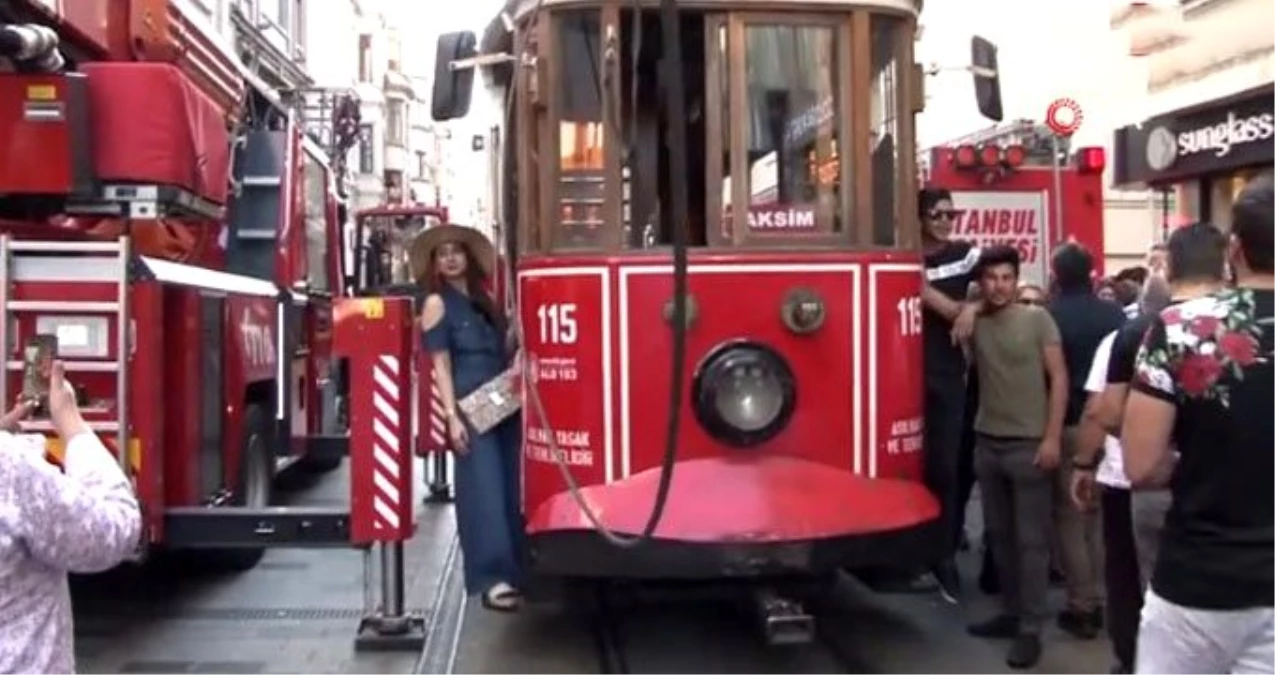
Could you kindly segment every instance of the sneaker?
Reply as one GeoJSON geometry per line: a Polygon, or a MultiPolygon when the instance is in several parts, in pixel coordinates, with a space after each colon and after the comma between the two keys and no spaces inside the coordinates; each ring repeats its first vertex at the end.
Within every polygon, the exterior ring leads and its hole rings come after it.
{"type": "Polygon", "coordinates": [[[1097,608],[1090,610],[1080,610],[1069,608],[1059,613],[1057,620],[1057,624],[1059,628],[1076,638],[1084,640],[1090,640],[1096,638],[1101,629],[1101,623],[1102,611],[1097,608]]]}
{"type": "Polygon", "coordinates": [[[961,593],[961,583],[959,571],[954,561],[949,559],[937,564],[933,571],[933,575],[938,585],[938,592],[943,599],[950,604],[958,604],[961,593]]]}
{"type": "Polygon", "coordinates": [[[968,625],[967,631],[971,636],[985,638],[997,638],[1006,639],[1016,637],[1019,633],[1020,624],[1018,618],[1005,614],[1001,614],[983,622],[968,625]]]}
{"type": "Polygon", "coordinates": [[[1042,654],[1042,646],[1039,636],[1033,633],[1022,633],[1015,637],[1006,657],[1006,664],[1010,667],[1016,669],[1025,669],[1030,668],[1037,664],[1042,654]]]}

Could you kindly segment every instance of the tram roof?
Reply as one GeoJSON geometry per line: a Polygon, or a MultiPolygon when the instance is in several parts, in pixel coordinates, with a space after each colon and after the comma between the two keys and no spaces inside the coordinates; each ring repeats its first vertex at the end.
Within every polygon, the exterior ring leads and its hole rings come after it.
{"type": "MultiPolygon", "coordinates": [[[[924,0],[683,0],[679,2],[679,8],[707,10],[753,10],[788,11],[840,9],[876,9],[896,11],[919,15],[924,0]]],[[[517,23],[537,8],[548,9],[595,6],[599,4],[599,0],[506,0],[505,6],[486,27],[481,37],[481,49],[484,53],[507,52],[513,47],[500,15],[507,14],[517,23]]],[[[649,9],[658,9],[659,0],[623,0],[623,8],[630,8],[637,4],[649,9]]]]}

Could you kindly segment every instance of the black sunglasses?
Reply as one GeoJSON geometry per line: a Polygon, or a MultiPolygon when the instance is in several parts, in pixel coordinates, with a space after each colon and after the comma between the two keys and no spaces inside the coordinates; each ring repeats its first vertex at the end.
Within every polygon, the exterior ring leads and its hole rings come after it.
{"type": "Polygon", "coordinates": [[[933,219],[939,219],[943,218],[950,219],[955,219],[960,214],[959,210],[954,209],[940,210],[936,209],[930,211],[928,215],[933,219]]]}
{"type": "Polygon", "coordinates": [[[1044,303],[1042,299],[1030,298],[1021,298],[1017,300],[1018,304],[1033,306],[1043,306],[1044,303]]]}

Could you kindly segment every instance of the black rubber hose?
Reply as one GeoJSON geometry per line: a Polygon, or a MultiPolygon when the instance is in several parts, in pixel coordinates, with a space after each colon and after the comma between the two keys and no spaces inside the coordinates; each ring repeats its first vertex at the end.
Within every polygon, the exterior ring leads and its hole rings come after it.
{"type": "Polygon", "coordinates": [[[662,62],[666,123],[670,202],[668,216],[672,221],[673,290],[672,327],[673,331],[668,422],[666,432],[666,443],[653,511],[640,537],[645,540],[652,536],[662,519],[673,477],[680,429],[686,355],[686,328],[688,287],[687,270],[688,214],[688,178],[686,151],[686,110],[680,17],[676,0],[661,0],[659,7],[664,55],[662,62]]]}

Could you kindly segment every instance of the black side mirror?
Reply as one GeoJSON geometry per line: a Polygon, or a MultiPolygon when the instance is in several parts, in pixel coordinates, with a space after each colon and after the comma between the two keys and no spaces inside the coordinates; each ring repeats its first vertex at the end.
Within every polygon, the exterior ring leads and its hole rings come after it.
{"type": "Polygon", "coordinates": [[[975,35],[971,41],[971,70],[973,74],[977,104],[981,114],[992,121],[999,122],[1003,120],[1003,113],[998,70],[997,47],[987,39],[975,35]]]}
{"type": "Polygon", "coordinates": [[[474,66],[454,70],[451,63],[472,58],[477,55],[477,39],[473,32],[465,31],[444,34],[439,38],[437,43],[431,111],[434,121],[446,121],[464,117],[468,113],[472,100],[474,73],[474,66]]]}

